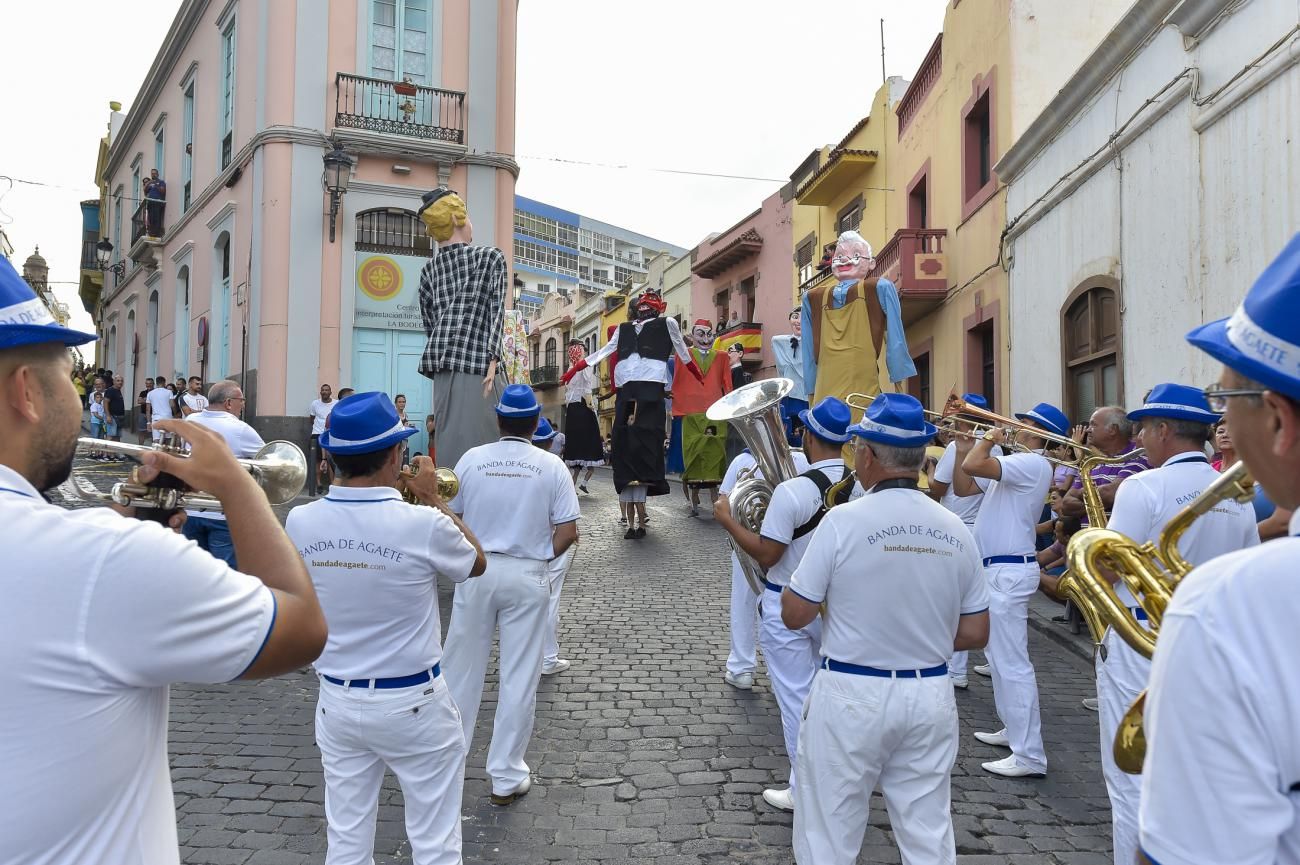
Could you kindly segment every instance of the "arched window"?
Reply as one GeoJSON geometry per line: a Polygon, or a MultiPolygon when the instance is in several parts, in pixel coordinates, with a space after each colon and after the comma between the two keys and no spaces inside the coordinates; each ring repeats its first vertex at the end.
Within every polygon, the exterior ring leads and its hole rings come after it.
{"type": "Polygon", "coordinates": [[[549,337],[546,343],[545,352],[545,366],[558,366],[558,347],[557,340],[553,337],[549,337]]]}
{"type": "Polygon", "coordinates": [[[1075,290],[1067,300],[1062,317],[1062,339],[1064,359],[1063,381],[1067,414],[1081,421],[1087,419],[1097,406],[1122,404],[1123,392],[1121,369],[1121,338],[1117,291],[1119,283],[1109,278],[1096,278],[1085,283],[1075,290]]]}
{"type": "Polygon", "coordinates": [[[360,212],[356,218],[355,247],[357,251],[377,252],[390,254],[428,256],[432,254],[433,242],[426,232],[424,225],[414,212],[397,208],[380,208],[360,212]]]}

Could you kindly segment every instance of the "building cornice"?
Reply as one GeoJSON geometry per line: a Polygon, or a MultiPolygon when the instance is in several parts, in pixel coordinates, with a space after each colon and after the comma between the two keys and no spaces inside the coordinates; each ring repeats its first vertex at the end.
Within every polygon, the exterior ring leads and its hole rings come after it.
{"type": "Polygon", "coordinates": [[[150,114],[149,110],[160,94],[170,73],[180,58],[208,5],[208,0],[187,0],[177,14],[135,98],[110,151],[105,176],[110,177],[116,172],[125,156],[126,148],[119,149],[118,144],[131,142],[145,127],[145,118],[150,114]]]}
{"type": "Polygon", "coordinates": [[[1080,65],[1079,70],[1031,124],[993,169],[1003,183],[1011,183],[1038,154],[1062,131],[1075,121],[1090,101],[1105,87],[1120,68],[1163,27],[1167,16],[1181,0],[1146,0],[1133,5],[1129,11],[1102,40],[1096,50],[1080,65]]]}
{"type": "Polygon", "coordinates": [[[1183,0],[1167,16],[1166,23],[1175,27],[1188,40],[1198,40],[1213,24],[1217,22],[1226,10],[1234,4],[1237,0],[1183,0]]]}

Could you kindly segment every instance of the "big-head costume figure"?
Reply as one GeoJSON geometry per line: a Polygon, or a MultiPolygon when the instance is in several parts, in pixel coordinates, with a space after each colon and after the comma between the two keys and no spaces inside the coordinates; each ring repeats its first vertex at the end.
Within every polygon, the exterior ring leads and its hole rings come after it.
{"type": "Polygon", "coordinates": [[[788,316],[793,333],[774,336],[771,341],[778,377],[790,379],[795,384],[788,396],[782,399],[780,409],[787,439],[792,442],[796,439],[795,431],[801,424],[799,413],[809,408],[807,397],[808,389],[804,381],[804,369],[801,356],[802,334],[802,311],[797,306],[788,316]]]}
{"type": "Polygon", "coordinates": [[[502,339],[507,267],[503,253],[498,248],[471,245],[473,230],[463,198],[444,186],[425,194],[418,214],[428,233],[438,244],[435,254],[422,270],[419,288],[421,311],[427,341],[418,372],[433,380],[433,413],[436,419],[436,450],[445,465],[454,465],[467,450],[498,439],[494,409],[504,385],[495,374],[504,354],[502,339]]]}
{"type": "MultiPolygon", "coordinates": [[[[831,264],[836,283],[807,291],[802,299],[800,353],[802,361],[804,385],[813,404],[828,396],[844,399],[853,392],[874,396],[880,393],[878,363],[883,348],[890,380],[896,384],[916,374],[907,346],[897,289],[888,279],[867,278],[875,263],[870,244],[854,230],[840,234],[831,264]]],[[[854,420],[860,420],[862,411],[854,409],[854,420]]]]}
{"type": "Polygon", "coordinates": [[[712,404],[732,389],[729,363],[726,355],[713,349],[713,329],[707,320],[699,319],[692,326],[689,338],[691,361],[703,376],[699,380],[688,366],[678,365],[672,383],[672,412],[675,425],[680,421],[684,465],[683,480],[691,487],[715,487],[720,484],[727,465],[725,446],[727,433],[727,423],[708,420],[705,413],[712,404]]]}
{"type": "Polygon", "coordinates": [[[668,361],[674,354],[679,358],[678,371],[684,366],[698,382],[705,377],[688,350],[676,321],[661,317],[666,305],[657,291],[646,290],[635,302],[633,320],[621,324],[607,343],[591,355],[574,363],[561,379],[566,385],[581,371],[617,353],[618,361],[614,371],[614,384],[617,389],[611,460],[616,490],[621,494],[630,486],[644,486],[647,495],[664,495],[670,490],[665,478],[664,434],[666,427],[664,394],[670,382],[668,361]]]}

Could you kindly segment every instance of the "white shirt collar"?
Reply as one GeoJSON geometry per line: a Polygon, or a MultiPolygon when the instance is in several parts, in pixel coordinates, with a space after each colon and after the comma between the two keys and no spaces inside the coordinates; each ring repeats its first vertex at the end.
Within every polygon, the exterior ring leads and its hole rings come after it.
{"type": "Polygon", "coordinates": [[[402,499],[399,491],[393,487],[383,486],[357,487],[331,485],[325,497],[329,500],[356,501],[376,501],[392,499],[402,499]]]}
{"type": "Polygon", "coordinates": [[[1167,466],[1179,463],[1190,462],[1209,462],[1202,451],[1188,451],[1179,453],[1167,459],[1163,465],[1167,466]]]}
{"type": "Polygon", "coordinates": [[[845,465],[841,457],[836,457],[814,462],[809,465],[809,469],[820,469],[833,467],[837,465],[845,465]]]}
{"type": "Polygon", "coordinates": [[[8,466],[0,465],[0,494],[10,495],[17,494],[41,499],[40,494],[29,481],[8,466]]]}

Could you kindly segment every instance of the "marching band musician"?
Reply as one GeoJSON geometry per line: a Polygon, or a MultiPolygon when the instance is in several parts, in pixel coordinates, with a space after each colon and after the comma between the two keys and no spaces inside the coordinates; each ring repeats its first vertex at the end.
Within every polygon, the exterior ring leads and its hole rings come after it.
{"type": "MultiPolygon", "coordinates": [[[[251,458],[266,445],[264,440],[252,427],[241,419],[246,402],[242,388],[238,383],[230,380],[222,380],[211,387],[202,408],[187,414],[186,421],[206,426],[221,435],[237,458],[251,458]]],[[[183,530],[185,535],[211,554],[226,561],[233,568],[238,567],[224,513],[189,509],[183,530]]],[[[191,385],[198,383],[197,377],[191,377],[191,385]]]]}
{"type": "Polygon", "coordinates": [[[853,426],[855,473],[868,494],[828,513],[782,595],[783,619],[791,630],[809,626],[826,603],[820,665],[808,699],[800,735],[793,842],[796,861],[808,865],[849,865],[857,861],[868,822],[870,798],[879,783],[903,863],[954,863],[956,858],[951,812],[951,773],[958,747],[958,716],[945,661],[955,650],[984,647],[989,635],[989,596],[973,536],[961,520],[916,489],[926,446],[937,430],[924,419],[921,403],[909,395],[884,393],[873,401],[860,424],[853,426]]]}
{"type": "MultiPolygon", "coordinates": [[[[762,593],[756,595],[745,576],[734,550],[731,554],[730,646],[724,677],[726,683],[742,690],[752,690],[754,671],[756,667],[757,615],[762,593]]],[[[745,448],[728,466],[719,489],[719,495],[731,496],[741,473],[753,468],[760,479],[764,476],[749,448],[745,448]]],[[[791,452],[796,472],[803,473],[809,469],[809,462],[800,448],[791,452]]],[[[798,446],[791,442],[787,431],[787,442],[792,448],[798,446]]]]}
{"type": "Polygon", "coordinates": [[[848,470],[840,453],[849,440],[850,412],[848,406],[836,397],[827,397],[799,415],[805,426],[804,447],[810,464],[807,472],[776,485],[764,516],[760,535],[745,529],[732,514],[728,497],[720,496],[715,506],[715,519],[758,564],[767,569],[766,591],[761,602],[760,642],[781,715],[786,749],[791,764],[789,789],[764,789],[763,798],[770,806],[787,811],[795,808],[796,767],[800,718],[819,660],[822,625],[815,619],[796,629],[787,628],[781,619],[780,596],[808,546],[812,534],[827,512],[824,500],[831,486],[844,478],[848,470]]]}
{"type": "MultiPolygon", "coordinates": [[[[550,594],[543,648],[542,676],[549,676],[563,672],[571,667],[571,662],[559,656],[558,637],[559,604],[564,580],[571,566],[576,550],[576,543],[551,562],[549,568],[550,594]]],[[[541,418],[531,440],[536,447],[555,454],[555,444],[558,434],[546,418],[541,418]]],[[[585,370],[589,375],[592,370],[585,370]]]]}
{"type": "MultiPolygon", "coordinates": [[[[958,516],[972,532],[983,499],[983,486],[987,486],[987,481],[977,482],[978,491],[971,495],[958,495],[952,485],[957,451],[955,441],[951,441],[944,447],[944,452],[935,467],[929,486],[929,495],[948,510],[958,516]]],[[[968,652],[960,650],[954,652],[948,663],[949,673],[955,688],[966,689],[968,685],[968,652]]],[[[981,395],[968,392],[961,397],[966,405],[988,409],[987,400],[981,395]]],[[[955,435],[969,434],[972,427],[971,422],[958,416],[953,419],[953,430],[955,435]]],[[[1001,448],[995,446],[991,455],[997,456],[1002,453],[1001,448]]]]}
{"type": "MultiPolygon", "coordinates": [[[[1300,516],[1292,516],[1289,537],[1219,557],[1196,568],[1180,584],[1162,620],[1152,666],[1144,723],[1147,742],[1139,820],[1142,861],[1159,865],[1195,865],[1229,862],[1251,865],[1300,863],[1300,667],[1295,662],[1296,626],[1300,619],[1300,595],[1294,589],[1300,562],[1300,516]]],[[[1231,317],[1203,325],[1190,333],[1187,340],[1225,365],[1217,387],[1205,391],[1211,409],[1226,415],[1239,456],[1278,507],[1300,508],[1300,278],[1300,238],[1298,234],[1259,278],[1231,317]]]]}
{"type": "Polygon", "coordinates": [[[1033,427],[1065,437],[1071,428],[1067,417],[1058,407],[1042,402],[1029,411],[1014,415],[1030,427],[1016,435],[1016,443],[1029,451],[994,455],[993,448],[1007,443],[1006,430],[993,428],[977,442],[961,436],[956,441],[960,467],[954,474],[954,485],[957,495],[972,495],[981,490],[978,479],[989,481],[973,528],[990,591],[990,633],[985,654],[991,668],[996,712],[1005,726],[997,732],[975,732],[975,738],[986,744],[1011,748],[1011,756],[981,764],[986,771],[1009,777],[1045,777],[1047,761],[1041,734],[1038,690],[1033,666],[1028,653],[1027,617],[1029,600],[1039,587],[1039,570],[1035,554],[1035,531],[1053,475],[1052,465],[1041,453],[1047,440],[1032,433],[1033,427]]]}
{"type": "Polygon", "coordinates": [[[501,440],[468,450],[454,468],[461,487],[451,506],[476,534],[487,557],[487,569],[481,578],[457,585],[443,666],[449,687],[461,712],[467,746],[472,742],[494,632],[499,629],[499,693],[486,767],[491,780],[491,803],[502,806],[511,804],[531,788],[530,770],[524,759],[533,728],[554,561],[578,541],[579,501],[567,469],[559,457],[532,444],[541,409],[530,386],[515,383],[506,387],[496,409],[501,440]]]}
{"type": "MultiPolygon", "coordinates": [[[[1142,407],[1127,414],[1128,420],[1138,425],[1137,442],[1153,469],[1134,474],[1118,487],[1107,527],[1141,543],[1157,541],[1164,526],[1206,487],[1217,479],[1218,473],[1209,465],[1204,448],[1219,417],[1211,411],[1202,390],[1169,382],[1155,386],[1142,407]]],[[[1132,865],[1138,852],[1138,810],[1141,776],[1122,772],[1115,763],[1112,744],[1124,713],[1146,686],[1151,663],[1127,645],[1114,629],[1109,629],[1096,656],[1102,766],[1112,809],[1114,863],[1132,865]]],[[[1197,566],[1220,555],[1260,543],[1252,506],[1228,500],[1193,522],[1179,541],[1180,552],[1187,561],[1197,566]]],[[[1126,585],[1121,580],[1114,586],[1118,597],[1141,624],[1148,618],[1126,585]]]]}
{"type": "Polygon", "coordinates": [[[164,471],[222,501],[243,573],[154,522],[127,519],[107,508],[65,510],[41,498],[70,476],[81,422],[81,402],[70,378],[74,363],[69,348],[96,338],[58,325],[26,281],[0,256],[0,526],[0,553],[5,599],[0,611],[0,762],[0,861],[33,865],[101,862],[178,863],[180,856],[167,748],[168,685],[266,678],[294,670],[318,656],[326,641],[326,626],[306,569],[253,477],[237,464],[219,434],[196,424],[160,419],[155,428],[175,434],[192,446],[188,459],[155,451],[142,455],[141,481],[147,483],[164,471]]]}
{"type": "Polygon", "coordinates": [[[416,431],[403,423],[388,395],[371,391],[340,400],[319,443],[333,460],[335,479],[325,497],[291,510],[285,525],[309,570],[330,629],[328,644],[315,665],[321,681],[314,726],[324,773],[329,865],[363,865],[372,861],[379,794],[386,767],[392,770],[403,790],[407,830],[415,861],[450,865],[461,862],[460,812],[466,742],[455,703],[440,673],[440,616],[435,583],[439,574],[458,583],[484,572],[485,560],[475,538],[439,497],[433,463],[426,457],[416,457],[417,474],[403,482],[426,507],[407,504],[398,489],[404,441],[416,431]]]}

